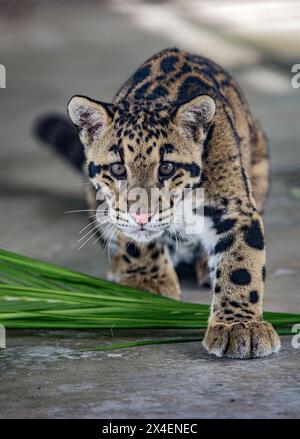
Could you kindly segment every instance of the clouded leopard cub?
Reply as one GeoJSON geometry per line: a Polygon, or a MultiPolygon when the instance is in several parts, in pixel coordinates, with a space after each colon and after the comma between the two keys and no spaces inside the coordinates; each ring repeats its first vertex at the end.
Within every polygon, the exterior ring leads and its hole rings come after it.
{"type": "Polygon", "coordinates": [[[95,209],[101,203],[96,220],[103,240],[111,239],[113,249],[109,277],[115,281],[174,298],[179,298],[180,290],[175,267],[182,261],[195,264],[201,282],[205,276],[205,268],[207,260],[213,296],[210,317],[203,345],[212,354],[234,358],[248,358],[265,356],[280,349],[280,341],[272,326],[261,318],[265,272],[265,248],[262,215],[268,189],[268,159],[266,142],[263,132],[252,116],[241,91],[231,76],[221,67],[206,58],[176,49],[166,49],[147,60],[120,89],[110,105],[82,96],[73,96],[68,105],[69,115],[77,131],[65,120],[56,116],[45,118],[37,127],[39,136],[72,161],[74,165],[85,170],[91,182],[87,197],[90,208],[95,209]],[[143,191],[138,208],[132,209],[137,200],[129,196],[137,189],[143,191]],[[200,224],[188,234],[188,226],[193,219],[200,224]],[[175,220],[184,205],[184,218],[180,221],[175,220]],[[196,208],[192,198],[196,194],[196,208]],[[153,191],[158,195],[152,199],[153,191]]]}

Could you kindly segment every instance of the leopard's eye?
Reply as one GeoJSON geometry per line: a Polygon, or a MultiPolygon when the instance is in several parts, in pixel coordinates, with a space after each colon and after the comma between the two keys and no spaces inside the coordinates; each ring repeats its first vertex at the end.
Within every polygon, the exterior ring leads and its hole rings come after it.
{"type": "Polygon", "coordinates": [[[126,174],[126,170],[125,165],[120,162],[118,162],[111,165],[110,166],[110,171],[112,175],[116,178],[120,179],[125,178],[126,174]]]}
{"type": "Polygon", "coordinates": [[[175,169],[176,169],[174,164],[166,161],[166,162],[161,163],[158,170],[159,174],[159,177],[164,178],[169,178],[174,173],[175,169]]]}

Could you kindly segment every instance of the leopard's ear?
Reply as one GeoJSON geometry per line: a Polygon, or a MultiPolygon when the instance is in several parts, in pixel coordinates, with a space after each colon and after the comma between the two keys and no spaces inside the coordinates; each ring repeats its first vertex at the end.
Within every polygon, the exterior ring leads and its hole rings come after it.
{"type": "Polygon", "coordinates": [[[210,96],[206,95],[202,95],[192,99],[188,102],[181,105],[177,109],[175,114],[175,118],[174,122],[179,128],[183,135],[189,138],[192,138],[195,142],[199,142],[203,141],[208,128],[214,116],[216,107],[214,100],[210,96]]]}
{"type": "Polygon", "coordinates": [[[96,136],[99,137],[107,127],[111,124],[113,115],[112,112],[112,105],[98,102],[83,96],[73,96],[68,103],[68,113],[71,120],[75,126],[79,131],[80,137],[84,140],[89,141],[96,136]]]}

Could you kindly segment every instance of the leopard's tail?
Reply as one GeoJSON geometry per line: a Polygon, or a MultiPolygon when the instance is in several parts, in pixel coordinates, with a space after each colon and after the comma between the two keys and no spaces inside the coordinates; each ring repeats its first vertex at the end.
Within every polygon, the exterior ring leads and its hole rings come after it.
{"type": "Polygon", "coordinates": [[[35,136],[45,144],[49,146],[57,153],[70,163],[74,167],[81,172],[83,167],[84,160],[84,152],[82,143],[80,141],[77,131],[68,119],[62,115],[52,114],[43,116],[36,121],[33,128],[35,136]]]}

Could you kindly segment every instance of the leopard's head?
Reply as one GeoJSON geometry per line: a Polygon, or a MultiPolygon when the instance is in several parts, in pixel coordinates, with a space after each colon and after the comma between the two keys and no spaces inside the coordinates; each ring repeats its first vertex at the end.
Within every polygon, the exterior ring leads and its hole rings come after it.
{"type": "Polygon", "coordinates": [[[147,242],[157,238],[167,231],[172,232],[177,214],[187,193],[199,186],[201,179],[201,161],[203,145],[215,112],[215,104],[213,99],[206,95],[201,95],[175,108],[171,108],[160,103],[146,100],[133,102],[121,101],[116,104],[106,104],[81,96],[73,96],[68,105],[69,116],[79,132],[80,139],[84,147],[89,176],[96,190],[104,196],[107,207],[106,220],[102,218],[98,221],[107,221],[114,225],[114,231],[118,230],[131,239],[142,242],[147,242]]]}

